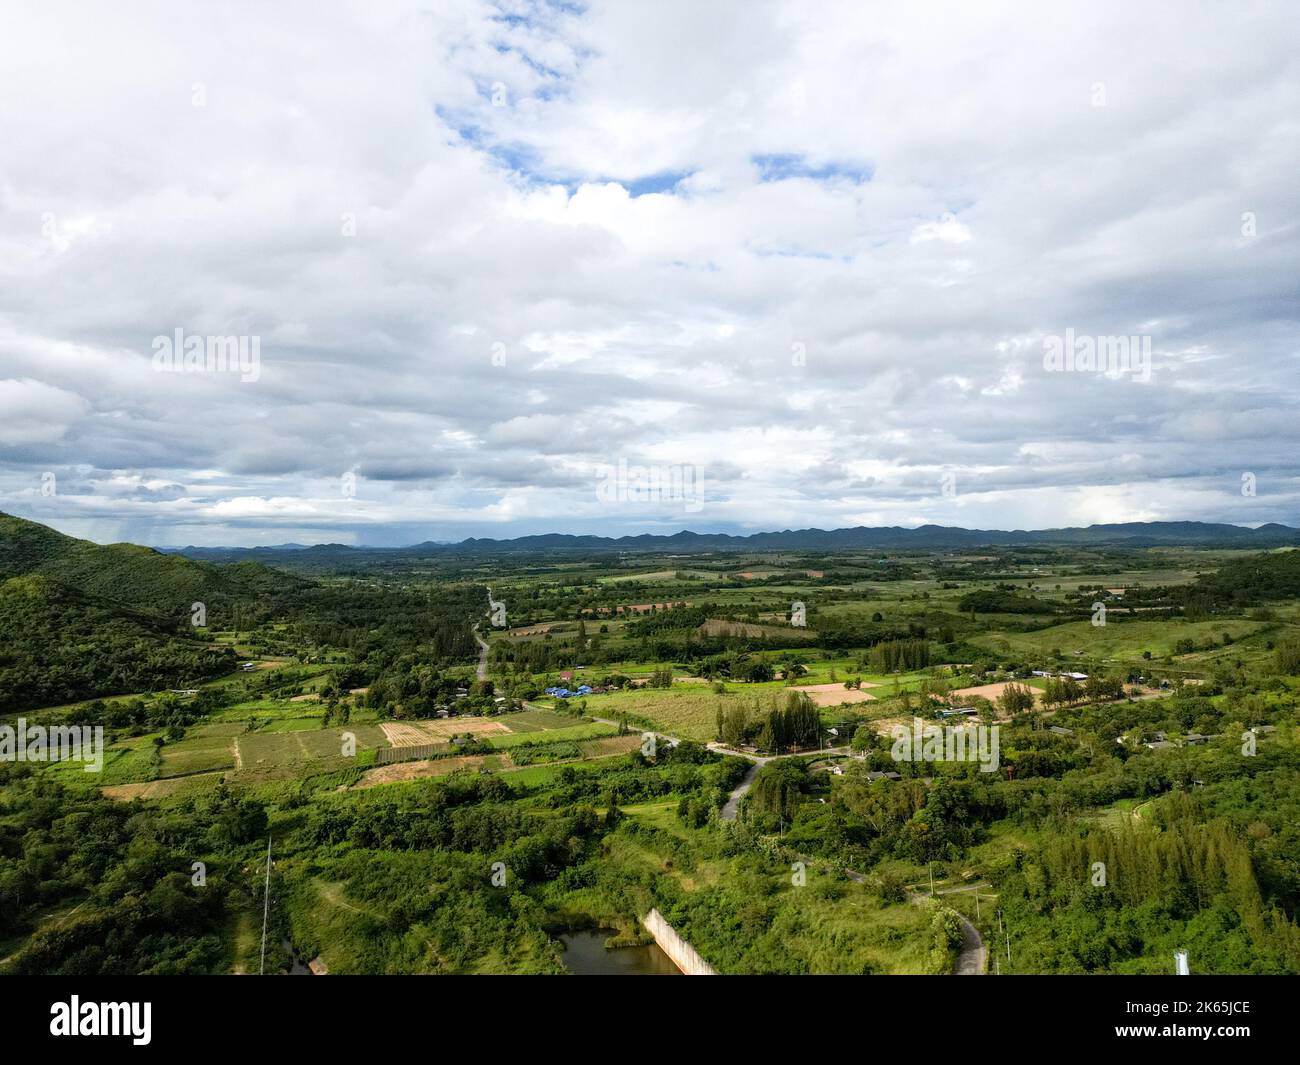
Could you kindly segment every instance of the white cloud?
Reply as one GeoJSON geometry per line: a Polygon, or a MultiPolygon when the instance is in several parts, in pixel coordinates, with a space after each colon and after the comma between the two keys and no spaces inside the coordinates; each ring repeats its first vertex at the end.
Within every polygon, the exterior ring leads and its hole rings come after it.
{"type": "Polygon", "coordinates": [[[180,16],[162,4],[111,12],[53,3],[9,13],[0,43],[0,127],[6,130],[0,217],[0,506],[79,528],[164,542],[407,541],[556,530],[948,522],[1021,528],[1133,517],[1300,521],[1300,429],[1295,421],[1300,214],[1300,82],[1290,8],[1265,2],[1246,19],[1207,6],[1168,16],[1123,3],[1007,4],[991,15],[960,4],[751,3],[559,6],[458,1],[329,7],[305,16],[271,6],[247,8],[235,22],[197,7],[180,16]],[[645,506],[612,513],[595,500],[592,469],[619,459],[706,466],[709,500],[698,515],[645,506]],[[1151,384],[1041,370],[1043,335],[1151,335],[1151,384]],[[150,372],[149,339],[173,332],[261,337],[261,378],[150,372]],[[1246,502],[1236,490],[1242,470],[1258,474],[1260,495],[1246,502]],[[333,499],[347,470],[360,475],[356,500],[333,499]],[[956,471],[959,495],[938,494],[936,470],[956,471]],[[39,474],[58,472],[58,497],[39,496],[39,474]]]}

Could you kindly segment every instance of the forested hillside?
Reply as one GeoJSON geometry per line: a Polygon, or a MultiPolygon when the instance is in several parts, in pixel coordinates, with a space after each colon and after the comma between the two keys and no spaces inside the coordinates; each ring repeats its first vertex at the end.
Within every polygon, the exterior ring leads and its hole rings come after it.
{"type": "Polygon", "coordinates": [[[14,577],[0,583],[0,714],[104,695],[190,686],[230,671],[236,663],[232,650],[211,650],[204,640],[178,633],[175,628],[147,614],[130,611],[39,576],[14,577]]]}
{"type": "Polygon", "coordinates": [[[178,621],[187,620],[194,603],[203,602],[209,622],[217,627],[229,623],[241,603],[263,602],[305,587],[307,582],[251,562],[221,567],[131,544],[101,545],[69,537],[42,525],[0,513],[0,578],[36,574],[98,597],[178,621]]]}

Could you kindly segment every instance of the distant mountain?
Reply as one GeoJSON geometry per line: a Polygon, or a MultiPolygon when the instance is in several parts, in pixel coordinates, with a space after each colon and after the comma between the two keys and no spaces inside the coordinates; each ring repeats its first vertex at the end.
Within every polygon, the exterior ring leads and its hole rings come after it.
{"type": "Polygon", "coordinates": [[[1259,549],[1300,544],[1300,529],[1274,523],[1255,529],[1230,524],[1195,522],[1151,522],[1108,524],[1044,530],[978,530],[940,526],[786,530],[745,535],[707,534],[683,531],[669,535],[646,534],[616,537],[551,533],[502,540],[474,538],[451,544],[430,541],[401,548],[361,548],[329,543],[306,548],[184,548],[177,552],[192,558],[213,561],[255,560],[270,563],[285,562],[291,553],[295,563],[325,564],[456,556],[543,553],[555,554],[732,551],[968,550],[990,547],[1025,546],[1187,546],[1259,549]]]}
{"type": "Polygon", "coordinates": [[[184,556],[191,559],[219,562],[226,562],[238,560],[255,561],[263,559],[272,560],[291,554],[307,561],[316,558],[332,559],[367,550],[381,551],[386,549],[377,548],[369,549],[334,543],[307,546],[296,544],[290,544],[249,548],[211,547],[200,547],[192,546],[160,549],[163,554],[184,556]]]}

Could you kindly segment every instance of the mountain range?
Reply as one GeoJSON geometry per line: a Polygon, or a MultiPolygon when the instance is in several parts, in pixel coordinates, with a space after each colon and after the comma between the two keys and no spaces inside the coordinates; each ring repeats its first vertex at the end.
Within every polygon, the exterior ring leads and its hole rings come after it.
{"type": "Polygon", "coordinates": [[[1253,528],[1228,524],[1189,521],[1122,523],[1040,530],[980,530],[934,525],[916,527],[859,527],[831,530],[811,529],[762,532],[746,535],[681,531],[670,535],[648,534],[614,537],[552,533],[507,539],[473,538],[450,544],[430,541],[399,548],[357,547],[339,544],[291,545],[252,548],[188,547],[166,550],[192,558],[216,562],[247,560],[270,562],[290,554],[300,561],[348,561],[371,555],[396,559],[441,556],[546,553],[574,554],[615,552],[694,553],[705,551],[749,551],[956,550],[1012,546],[1188,546],[1256,549],[1300,545],[1300,529],[1275,523],[1253,528]]]}

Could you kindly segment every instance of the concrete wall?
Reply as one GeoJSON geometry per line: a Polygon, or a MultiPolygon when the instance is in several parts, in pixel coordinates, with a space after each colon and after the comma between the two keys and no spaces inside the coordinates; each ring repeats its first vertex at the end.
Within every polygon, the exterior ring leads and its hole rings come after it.
{"type": "Polygon", "coordinates": [[[656,909],[652,909],[643,919],[643,924],[653,937],[659,946],[685,975],[717,975],[716,971],[703,959],[693,947],[678,934],[656,909]]]}

